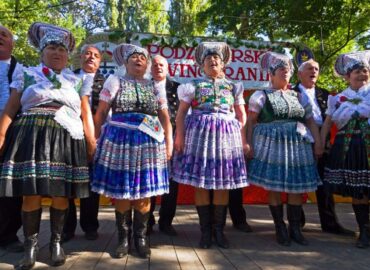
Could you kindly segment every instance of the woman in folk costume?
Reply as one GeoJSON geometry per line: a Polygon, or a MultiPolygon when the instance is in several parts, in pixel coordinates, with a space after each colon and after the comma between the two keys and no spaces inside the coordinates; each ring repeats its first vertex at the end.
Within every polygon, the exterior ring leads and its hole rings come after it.
{"type": "Polygon", "coordinates": [[[287,88],[294,69],[292,62],[286,55],[270,52],[261,55],[260,63],[263,70],[269,72],[271,85],[268,89],[257,91],[250,97],[247,128],[247,140],[251,149],[247,156],[252,159],[248,165],[248,175],[250,183],[260,186],[269,191],[269,206],[274,220],[277,240],[279,244],[286,246],[290,245],[290,238],[302,245],[309,244],[301,232],[300,224],[302,205],[302,193],[316,190],[320,180],[317,170],[311,144],[314,142],[314,151],[317,156],[321,155],[323,151],[318,129],[312,117],[312,110],[308,100],[294,91],[287,88]],[[288,193],[287,213],[289,224],[289,235],[283,218],[283,206],[280,198],[282,192],[288,193]]]}
{"type": "Polygon", "coordinates": [[[41,52],[41,62],[38,66],[14,70],[16,78],[11,85],[12,90],[10,99],[0,120],[0,145],[2,153],[0,161],[0,196],[23,196],[22,217],[25,240],[24,243],[25,253],[20,265],[20,269],[31,269],[35,264],[38,248],[38,237],[41,215],[41,196],[52,196],[52,204],[50,208],[50,219],[51,235],[50,248],[52,265],[56,266],[64,264],[65,256],[60,243],[62,230],[66,213],[68,209],[68,198],[89,197],[89,180],[83,124],[81,120],[80,93],[84,87],[90,87],[91,85],[82,85],[82,80],[75,75],[67,66],[68,56],[74,48],[75,41],[70,31],[56,26],[42,23],[33,23],[29,29],[28,36],[30,43],[41,52]]]}
{"type": "Polygon", "coordinates": [[[146,258],[151,254],[146,234],[148,220],[150,213],[150,197],[167,193],[169,188],[167,162],[171,157],[173,147],[172,132],[168,110],[165,88],[156,88],[153,82],[143,78],[150,65],[150,58],[147,50],[131,44],[121,44],[113,52],[113,58],[119,66],[124,65],[127,72],[124,76],[111,75],[106,81],[100,94],[99,106],[95,115],[95,124],[96,136],[100,137],[95,160],[95,166],[94,179],[92,183],[92,190],[108,197],[115,198],[116,216],[116,221],[118,232],[118,246],[114,255],[119,258],[128,254],[131,235],[132,213],[130,208],[134,207],[133,233],[135,246],[139,256],[146,258]],[[112,117],[101,133],[101,126],[105,121],[110,109],[112,109],[112,117]]]}
{"type": "Polygon", "coordinates": [[[217,245],[223,248],[228,248],[229,244],[223,233],[225,224],[228,199],[228,190],[247,186],[247,174],[243,150],[243,145],[246,141],[245,133],[246,115],[244,107],[243,90],[242,84],[235,84],[224,77],[223,69],[230,59],[231,51],[228,45],[222,42],[203,42],[195,49],[195,58],[197,63],[202,69],[205,75],[202,79],[178,86],[178,93],[180,104],[176,119],[177,129],[175,139],[175,151],[173,176],[175,181],[195,187],[195,202],[201,228],[200,248],[210,248],[212,241],[212,219],[214,227],[215,238],[217,245]],[[213,203],[214,213],[211,213],[209,191],[214,190],[213,203]],[[191,115],[186,116],[190,106],[192,110],[191,115]]]}
{"type": "Polygon", "coordinates": [[[339,130],[335,137],[334,145],[332,146],[324,173],[324,182],[325,186],[331,192],[345,196],[352,197],[352,204],[360,230],[360,234],[356,244],[358,248],[365,248],[369,246],[369,212],[370,178],[370,88],[369,80],[370,64],[370,51],[362,51],[360,52],[343,54],[338,57],[335,64],[335,71],[347,81],[349,86],[343,91],[335,96],[329,96],[328,104],[328,108],[326,112],[327,116],[321,131],[321,138],[325,138],[334,122],[339,130]]]}

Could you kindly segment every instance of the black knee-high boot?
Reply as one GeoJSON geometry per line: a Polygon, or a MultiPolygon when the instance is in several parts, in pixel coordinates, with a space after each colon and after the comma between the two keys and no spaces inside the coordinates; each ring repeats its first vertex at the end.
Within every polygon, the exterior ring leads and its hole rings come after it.
{"type": "Polygon", "coordinates": [[[198,213],[200,226],[201,228],[201,238],[199,244],[200,248],[206,249],[210,248],[212,243],[212,231],[211,216],[210,205],[205,205],[203,206],[196,206],[197,211],[198,213]]]}
{"type": "Polygon", "coordinates": [[[130,246],[131,236],[132,217],[132,213],[131,209],[121,213],[115,210],[116,218],[116,222],[118,233],[118,245],[115,252],[115,257],[117,258],[121,258],[126,255],[128,254],[130,246]]]}
{"type": "Polygon", "coordinates": [[[302,206],[300,205],[294,205],[288,204],[287,207],[287,216],[289,223],[289,230],[290,238],[296,242],[297,243],[303,245],[308,245],[308,242],[303,235],[301,231],[301,224],[302,206]]]}
{"type": "Polygon", "coordinates": [[[61,237],[65,220],[65,218],[67,214],[68,208],[62,210],[51,207],[50,208],[50,223],[51,235],[49,248],[51,257],[51,261],[53,266],[59,266],[64,264],[66,259],[63,248],[61,246],[61,237]]]}
{"type": "Polygon", "coordinates": [[[214,225],[214,234],[216,242],[218,246],[225,249],[229,248],[229,243],[224,234],[224,229],[226,221],[227,207],[227,205],[214,205],[214,225]]]}
{"type": "Polygon", "coordinates": [[[356,219],[359,227],[360,233],[360,234],[356,243],[357,248],[367,248],[369,245],[369,208],[368,204],[359,204],[357,205],[353,204],[352,206],[355,213],[356,219]]]}
{"type": "Polygon", "coordinates": [[[27,270],[32,268],[35,264],[38,251],[38,237],[41,218],[42,210],[41,208],[36,210],[27,212],[22,210],[22,219],[24,235],[25,238],[24,243],[24,256],[20,263],[19,268],[23,270],[27,270]]]}
{"type": "Polygon", "coordinates": [[[276,205],[278,206],[269,205],[270,211],[272,215],[274,221],[276,234],[276,239],[278,243],[279,244],[285,246],[290,246],[290,240],[286,226],[284,220],[284,214],[283,205],[276,205]]]}
{"type": "Polygon", "coordinates": [[[138,210],[134,210],[134,218],[133,227],[134,241],[135,247],[140,257],[145,258],[149,257],[151,253],[148,240],[147,237],[147,231],[148,221],[150,213],[148,210],[148,212],[143,214],[139,211],[138,210]]]}

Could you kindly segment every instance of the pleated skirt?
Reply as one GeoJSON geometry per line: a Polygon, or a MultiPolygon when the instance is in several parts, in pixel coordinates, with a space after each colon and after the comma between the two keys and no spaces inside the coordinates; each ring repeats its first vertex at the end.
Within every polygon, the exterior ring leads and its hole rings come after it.
{"type": "Polygon", "coordinates": [[[216,190],[234,189],[247,186],[247,173],[242,144],[240,126],[239,122],[233,117],[220,114],[199,114],[193,113],[187,117],[185,125],[185,148],[183,153],[175,153],[173,160],[173,178],[176,182],[189,185],[200,188],[216,190]]]}
{"type": "MultiPolygon", "coordinates": [[[[159,142],[153,138],[139,130],[134,128],[128,128],[107,123],[100,137],[95,158],[95,166],[92,184],[92,190],[98,193],[112,198],[134,200],[163,194],[169,192],[168,173],[165,142],[159,142]]],[[[145,115],[138,113],[128,113],[124,114],[117,114],[112,116],[112,121],[124,123],[133,126],[138,126],[142,121],[145,115]]]]}
{"type": "Polygon", "coordinates": [[[253,132],[253,142],[254,158],[248,163],[248,178],[250,183],[260,186],[267,190],[292,193],[300,193],[314,191],[321,182],[312,150],[312,144],[304,139],[296,130],[297,126],[297,122],[291,121],[277,121],[269,123],[261,123],[256,125],[253,132]]]}
{"type": "Polygon", "coordinates": [[[58,123],[54,120],[54,116],[57,109],[49,107],[41,108],[38,107],[21,114],[10,126],[6,135],[6,140],[4,144],[4,151],[0,158],[0,196],[27,196],[31,195],[54,196],[77,198],[89,197],[89,176],[85,140],[79,140],[73,139],[67,131],[58,123]]]}

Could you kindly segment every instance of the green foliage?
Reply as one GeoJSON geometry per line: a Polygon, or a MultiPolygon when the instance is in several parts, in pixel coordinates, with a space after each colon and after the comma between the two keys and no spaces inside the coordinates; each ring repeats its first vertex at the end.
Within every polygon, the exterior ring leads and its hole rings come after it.
{"type": "Polygon", "coordinates": [[[106,20],[108,21],[108,25],[111,29],[115,29],[136,32],[151,32],[162,33],[166,32],[167,24],[167,17],[164,11],[164,1],[156,0],[108,0],[106,6],[106,10],[110,11],[106,15],[106,20]],[[133,16],[130,16],[130,7],[133,8],[133,16]]]}
{"type": "Polygon", "coordinates": [[[202,22],[209,22],[208,30],[223,35],[234,36],[241,39],[258,40],[260,36],[267,37],[271,42],[283,40],[298,44],[295,47],[305,44],[312,49],[321,67],[320,85],[335,91],[345,88],[345,83],[334,75],[333,65],[338,54],[351,51],[364,49],[369,40],[370,34],[370,2],[361,0],[329,0],[325,1],[317,0],[232,0],[228,1],[216,0],[211,0],[208,8],[199,14],[198,19],[202,22]]]}
{"type": "Polygon", "coordinates": [[[61,14],[57,7],[60,7],[60,1],[56,0],[48,1],[48,3],[41,1],[11,0],[0,1],[0,14],[4,14],[1,20],[1,24],[10,29],[16,37],[16,45],[14,50],[14,54],[17,58],[20,61],[27,65],[37,65],[39,62],[39,53],[28,44],[27,33],[29,26],[34,22],[43,22],[55,24],[66,28],[72,31],[76,39],[76,44],[78,44],[85,38],[86,32],[82,27],[75,25],[72,14],[61,14]]]}
{"type": "Polygon", "coordinates": [[[170,2],[171,4],[169,12],[169,31],[171,35],[182,36],[194,36],[205,35],[205,31],[207,26],[207,22],[198,20],[198,14],[206,10],[209,6],[209,1],[203,0],[171,0],[170,2]]]}

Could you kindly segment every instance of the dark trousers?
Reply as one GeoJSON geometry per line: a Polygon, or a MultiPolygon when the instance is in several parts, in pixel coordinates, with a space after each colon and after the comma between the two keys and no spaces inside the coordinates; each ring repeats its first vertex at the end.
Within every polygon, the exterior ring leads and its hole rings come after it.
{"type": "MultiPolygon", "coordinates": [[[[85,232],[90,232],[97,231],[99,224],[98,220],[99,200],[99,194],[91,191],[90,196],[91,197],[80,199],[80,223],[81,229],[85,232]]],[[[63,232],[68,233],[74,233],[77,225],[77,218],[76,207],[73,199],[69,199],[69,209],[68,213],[63,230],[63,232]]]]}
{"type": "MultiPolygon", "coordinates": [[[[158,223],[164,225],[171,225],[176,212],[177,201],[178,189],[178,183],[176,182],[171,178],[169,181],[169,193],[161,196],[161,207],[159,211],[159,215],[160,217],[158,223]]],[[[156,198],[154,195],[151,199],[150,216],[149,221],[149,225],[152,226],[155,224],[155,221],[153,213],[155,209],[156,205],[156,198]]]]}
{"type": "MultiPolygon", "coordinates": [[[[99,202],[99,194],[91,191],[89,197],[87,198],[80,199],[80,223],[81,229],[85,232],[93,232],[98,230],[99,224],[98,220],[99,202]]],[[[73,199],[69,199],[69,209],[68,214],[66,218],[65,223],[63,230],[64,233],[74,233],[77,225],[77,218],[76,207],[73,199]]],[[[92,166],[89,166],[90,179],[91,179],[93,170],[92,166]]]]}
{"type": "MultiPolygon", "coordinates": [[[[317,205],[320,218],[321,226],[324,229],[329,229],[337,225],[338,223],[335,211],[335,206],[334,199],[332,194],[326,191],[323,185],[320,185],[316,191],[317,205]]],[[[321,179],[323,179],[324,175],[325,160],[329,157],[324,153],[323,157],[318,160],[318,164],[317,166],[319,174],[321,179]]]]}
{"type": "Polygon", "coordinates": [[[243,206],[243,188],[239,188],[237,189],[229,190],[229,211],[230,215],[233,225],[243,224],[246,223],[246,212],[243,206]]]}
{"type": "Polygon", "coordinates": [[[22,197],[1,197],[0,200],[0,246],[4,246],[16,241],[18,241],[17,232],[22,226],[21,214],[22,204],[22,197]]]}

